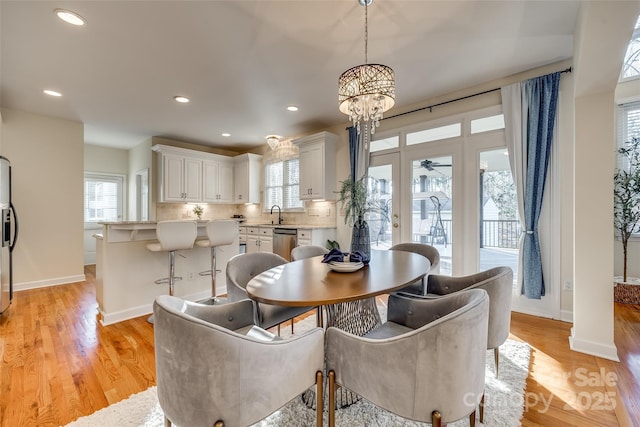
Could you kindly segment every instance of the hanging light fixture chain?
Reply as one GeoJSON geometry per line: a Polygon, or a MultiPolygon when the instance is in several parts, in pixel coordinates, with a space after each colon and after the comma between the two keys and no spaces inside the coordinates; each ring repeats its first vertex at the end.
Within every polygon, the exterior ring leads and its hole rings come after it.
{"type": "Polygon", "coordinates": [[[368,2],[366,2],[365,5],[365,60],[364,64],[368,64],[368,2]]]}

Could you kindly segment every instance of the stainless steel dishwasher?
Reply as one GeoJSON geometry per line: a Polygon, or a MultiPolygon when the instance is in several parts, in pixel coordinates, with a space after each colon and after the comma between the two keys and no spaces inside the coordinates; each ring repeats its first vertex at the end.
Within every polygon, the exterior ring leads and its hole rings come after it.
{"type": "Polygon", "coordinates": [[[273,233],[273,252],[281,256],[291,262],[291,250],[296,247],[297,243],[297,230],[288,228],[274,228],[273,233]]]}

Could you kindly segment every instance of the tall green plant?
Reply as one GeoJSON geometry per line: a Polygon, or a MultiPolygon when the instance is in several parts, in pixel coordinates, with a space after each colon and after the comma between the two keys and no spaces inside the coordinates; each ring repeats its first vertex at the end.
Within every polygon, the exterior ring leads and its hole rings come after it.
{"type": "Polygon", "coordinates": [[[623,247],[623,281],[627,282],[627,272],[628,242],[632,235],[640,231],[640,138],[634,138],[616,151],[621,158],[621,167],[616,168],[614,176],[614,226],[620,236],[623,247]]]}
{"type": "Polygon", "coordinates": [[[361,219],[363,220],[366,213],[372,211],[372,206],[368,198],[367,177],[365,176],[355,181],[350,178],[340,182],[341,185],[338,200],[345,212],[345,224],[352,224],[361,219]]]}

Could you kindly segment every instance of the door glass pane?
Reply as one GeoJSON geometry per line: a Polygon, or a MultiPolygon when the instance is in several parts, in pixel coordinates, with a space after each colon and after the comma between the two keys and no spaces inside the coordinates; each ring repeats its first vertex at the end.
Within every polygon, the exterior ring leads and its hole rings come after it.
{"type": "Polygon", "coordinates": [[[510,266],[514,272],[514,281],[517,277],[518,259],[518,248],[520,232],[520,227],[518,217],[518,208],[515,187],[509,167],[509,161],[506,149],[500,149],[480,153],[480,163],[479,167],[480,179],[480,240],[480,270],[484,271],[497,266],[510,266]]]}
{"type": "Polygon", "coordinates": [[[391,223],[392,203],[392,164],[387,164],[379,166],[369,167],[369,192],[373,209],[367,216],[367,221],[370,227],[371,245],[371,249],[387,249],[391,247],[392,243],[391,223]]]}
{"type": "Polygon", "coordinates": [[[452,233],[452,157],[448,156],[426,158],[412,161],[412,240],[416,242],[425,243],[436,247],[440,254],[440,274],[451,275],[452,233]]]}

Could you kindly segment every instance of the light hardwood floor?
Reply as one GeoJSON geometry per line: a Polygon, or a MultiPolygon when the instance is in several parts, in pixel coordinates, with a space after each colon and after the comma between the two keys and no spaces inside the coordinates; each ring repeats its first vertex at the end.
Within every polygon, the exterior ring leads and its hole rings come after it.
{"type": "MultiPolygon", "coordinates": [[[[0,425],[9,427],[24,426],[60,426],[155,385],[155,365],[153,349],[153,327],[146,322],[146,316],[105,327],[99,325],[97,318],[93,268],[87,268],[87,282],[27,291],[17,292],[8,314],[0,317],[0,425]]],[[[532,347],[530,370],[526,391],[523,426],[640,426],[640,306],[615,304],[616,341],[621,364],[570,351],[568,341],[571,324],[514,313],[512,317],[512,338],[528,342],[532,347]]]]}

